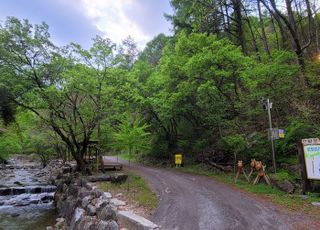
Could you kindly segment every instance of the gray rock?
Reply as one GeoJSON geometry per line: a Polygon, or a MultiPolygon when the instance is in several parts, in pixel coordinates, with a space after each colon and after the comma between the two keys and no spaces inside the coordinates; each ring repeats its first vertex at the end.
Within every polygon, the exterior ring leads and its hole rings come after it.
{"type": "Polygon", "coordinates": [[[305,200],[309,198],[309,196],[307,195],[299,195],[297,196],[305,200]]]}
{"type": "Polygon", "coordinates": [[[115,198],[114,198],[110,200],[110,203],[118,207],[119,206],[125,206],[126,204],[126,202],[119,200],[115,198]]]}
{"type": "Polygon", "coordinates": [[[111,199],[112,197],[111,193],[107,192],[104,192],[104,196],[108,199],[111,199]]]}
{"type": "Polygon", "coordinates": [[[92,194],[92,192],[86,188],[82,187],[78,192],[78,197],[83,198],[92,194]]]}
{"type": "Polygon", "coordinates": [[[97,229],[100,230],[117,230],[119,229],[118,224],[114,221],[100,221],[98,224],[97,229]]]}
{"type": "Polygon", "coordinates": [[[99,198],[100,196],[104,196],[104,192],[102,190],[98,189],[94,189],[93,191],[96,198],[99,198]]]}
{"type": "Polygon", "coordinates": [[[92,198],[91,196],[85,196],[82,200],[81,206],[84,208],[86,208],[90,202],[91,202],[92,198]]]}
{"type": "Polygon", "coordinates": [[[294,185],[288,180],[284,180],[284,181],[277,180],[273,178],[271,178],[271,181],[272,185],[289,194],[293,194],[295,189],[294,185]]]}
{"type": "Polygon", "coordinates": [[[319,207],[320,207],[320,202],[312,202],[311,204],[314,206],[319,207]]]}
{"type": "Polygon", "coordinates": [[[117,214],[115,210],[110,206],[109,205],[105,207],[97,214],[97,215],[100,220],[106,221],[113,220],[117,220],[117,214]]]}
{"type": "Polygon", "coordinates": [[[77,227],[77,230],[96,230],[97,228],[96,223],[96,219],[94,217],[84,216],[80,221],[77,227]]]}
{"type": "Polygon", "coordinates": [[[112,174],[110,180],[112,183],[120,183],[125,182],[128,177],[128,175],[121,173],[114,173],[116,174],[112,174]]]}
{"type": "Polygon", "coordinates": [[[96,213],[96,207],[91,204],[90,203],[87,207],[87,212],[89,216],[94,216],[96,213]]]}
{"type": "Polygon", "coordinates": [[[81,208],[76,208],[74,211],[70,224],[69,228],[70,230],[77,229],[77,227],[80,221],[84,216],[85,214],[85,210],[81,208]]]}

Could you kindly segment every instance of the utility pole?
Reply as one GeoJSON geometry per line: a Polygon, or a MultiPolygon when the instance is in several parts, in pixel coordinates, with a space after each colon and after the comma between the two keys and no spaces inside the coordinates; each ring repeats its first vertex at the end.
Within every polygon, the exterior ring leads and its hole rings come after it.
{"type": "Polygon", "coordinates": [[[274,139],[272,133],[273,129],[272,128],[272,121],[271,112],[272,104],[269,99],[267,99],[266,106],[267,111],[268,111],[269,127],[269,134],[271,142],[272,152],[273,163],[274,173],[276,173],[276,163],[275,156],[274,139]]]}

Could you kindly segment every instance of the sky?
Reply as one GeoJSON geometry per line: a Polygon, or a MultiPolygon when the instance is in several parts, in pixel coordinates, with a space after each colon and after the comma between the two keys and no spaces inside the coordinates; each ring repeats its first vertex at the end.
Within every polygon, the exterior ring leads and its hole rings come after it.
{"type": "Polygon", "coordinates": [[[147,42],[160,33],[171,34],[170,30],[171,24],[164,18],[163,13],[172,14],[172,10],[170,5],[169,0],[0,0],[0,22],[3,23],[7,16],[14,16],[20,19],[27,19],[33,24],[37,24],[45,22],[49,25],[49,31],[55,44],[62,46],[74,42],[78,43],[88,49],[92,43],[92,39],[97,35],[109,38],[115,43],[119,43],[130,35],[138,45],[141,50],[147,42]]]}

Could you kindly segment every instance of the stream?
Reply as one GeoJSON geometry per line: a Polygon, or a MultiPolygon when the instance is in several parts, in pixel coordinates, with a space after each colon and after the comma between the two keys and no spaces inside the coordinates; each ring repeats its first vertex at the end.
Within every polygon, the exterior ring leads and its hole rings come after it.
{"type": "Polygon", "coordinates": [[[0,165],[0,230],[37,230],[46,229],[47,226],[55,224],[56,215],[53,200],[54,194],[56,187],[52,185],[48,185],[47,178],[39,162],[34,162],[18,156],[9,160],[9,164],[5,165],[0,165]]]}

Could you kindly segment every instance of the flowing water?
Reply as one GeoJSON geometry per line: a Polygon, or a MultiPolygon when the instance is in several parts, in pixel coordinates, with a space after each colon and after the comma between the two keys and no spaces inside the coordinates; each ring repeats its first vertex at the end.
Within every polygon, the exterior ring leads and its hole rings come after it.
{"type": "Polygon", "coordinates": [[[55,224],[56,215],[53,203],[53,198],[56,187],[48,184],[44,178],[38,176],[41,169],[40,164],[30,162],[16,158],[9,160],[9,165],[2,165],[0,171],[0,230],[37,230],[46,229],[46,226],[53,225],[55,224]]]}

